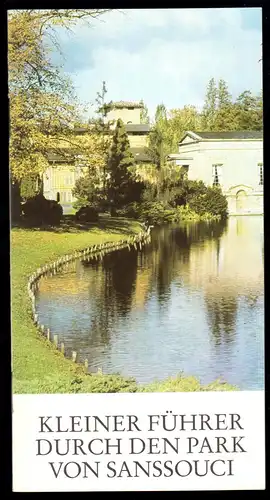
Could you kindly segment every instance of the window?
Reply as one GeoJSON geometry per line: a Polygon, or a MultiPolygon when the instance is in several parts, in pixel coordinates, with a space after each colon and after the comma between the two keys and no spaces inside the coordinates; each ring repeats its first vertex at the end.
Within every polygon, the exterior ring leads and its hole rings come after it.
{"type": "Polygon", "coordinates": [[[263,186],[263,165],[262,163],[258,163],[259,173],[259,185],[263,186]]]}
{"type": "Polygon", "coordinates": [[[212,167],[212,174],[213,182],[213,186],[220,186],[221,182],[222,164],[214,164],[212,167]]]}
{"type": "Polygon", "coordinates": [[[65,178],[65,184],[68,185],[72,185],[73,183],[73,175],[71,174],[67,174],[65,178]]]}

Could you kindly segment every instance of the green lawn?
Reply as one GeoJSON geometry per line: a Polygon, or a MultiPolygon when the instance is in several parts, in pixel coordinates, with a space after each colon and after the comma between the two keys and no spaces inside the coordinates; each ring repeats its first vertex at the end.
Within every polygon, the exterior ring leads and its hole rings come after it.
{"type": "Polygon", "coordinates": [[[107,241],[116,241],[141,230],[139,223],[120,218],[102,218],[98,226],[88,226],[76,224],[71,217],[66,216],[64,223],[58,228],[48,230],[14,228],[11,232],[11,258],[12,334],[12,355],[13,393],[55,393],[94,392],[123,392],[149,391],[153,392],[176,391],[221,390],[233,390],[234,388],[226,384],[215,383],[207,387],[201,387],[198,381],[192,377],[178,377],[161,382],[157,382],[145,387],[138,386],[135,380],[117,375],[85,374],[83,367],[65,358],[52,344],[42,337],[33,324],[31,317],[31,305],[27,292],[27,277],[40,266],[54,260],[63,254],[69,254],[76,250],[107,241]]]}

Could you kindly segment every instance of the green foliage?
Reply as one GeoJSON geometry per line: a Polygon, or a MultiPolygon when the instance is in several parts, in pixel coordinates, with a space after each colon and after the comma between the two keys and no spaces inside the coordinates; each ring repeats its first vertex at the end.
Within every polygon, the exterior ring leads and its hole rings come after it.
{"type": "Polygon", "coordinates": [[[20,192],[22,199],[28,200],[26,199],[33,198],[37,193],[37,176],[31,175],[22,179],[20,186],[20,192]]]}
{"type": "Polygon", "coordinates": [[[114,210],[115,209],[120,208],[129,201],[133,183],[132,177],[129,168],[133,166],[134,162],[133,156],[131,152],[128,137],[123,122],[119,119],[117,122],[113,137],[112,143],[109,154],[108,165],[108,169],[110,177],[108,183],[108,198],[114,210]]]}
{"type": "Polygon", "coordinates": [[[231,96],[229,92],[227,83],[222,79],[220,79],[218,83],[217,98],[217,108],[219,109],[230,106],[232,102],[231,96]]]}
{"type": "Polygon", "coordinates": [[[140,103],[143,107],[140,112],[140,123],[145,124],[149,124],[150,122],[149,114],[148,112],[148,108],[144,102],[145,101],[141,100],[140,103]]]}
{"type": "Polygon", "coordinates": [[[186,220],[202,220],[221,219],[227,217],[227,202],[226,198],[222,193],[220,189],[216,187],[208,187],[201,181],[195,181],[183,180],[179,185],[169,190],[170,195],[167,201],[163,195],[163,199],[157,198],[150,200],[145,199],[140,203],[133,203],[129,204],[121,211],[121,215],[141,220],[151,224],[155,224],[179,222],[186,220]]]}
{"type": "Polygon", "coordinates": [[[208,84],[202,115],[202,124],[203,130],[208,130],[210,131],[214,129],[215,115],[217,107],[217,103],[218,93],[215,80],[211,78],[208,84]]]}
{"type": "Polygon", "coordinates": [[[159,201],[153,202],[146,202],[140,205],[139,214],[139,219],[153,225],[160,224],[164,222],[175,222],[175,214],[173,209],[167,205],[159,201]]]}
{"type": "Polygon", "coordinates": [[[82,207],[76,212],[75,216],[76,220],[84,222],[97,222],[99,218],[98,211],[98,210],[95,206],[91,206],[87,205],[82,207]]]}
{"type": "Polygon", "coordinates": [[[149,137],[149,144],[146,149],[149,156],[158,169],[162,169],[164,167],[167,155],[173,151],[171,151],[172,143],[172,139],[169,127],[166,108],[164,104],[157,105],[155,116],[155,123],[150,132],[149,137]]]}
{"type": "Polygon", "coordinates": [[[62,206],[53,200],[48,200],[41,194],[39,194],[32,198],[31,198],[24,203],[22,210],[24,215],[24,219],[32,226],[53,225],[59,225],[63,214],[62,206]]]}
{"type": "Polygon", "coordinates": [[[189,206],[191,210],[200,215],[208,213],[216,217],[217,216],[224,218],[227,216],[227,212],[228,206],[226,197],[222,193],[221,189],[217,187],[207,187],[206,193],[203,194],[201,193],[196,194],[189,199],[189,206]]]}
{"type": "Polygon", "coordinates": [[[239,130],[262,130],[263,124],[263,112],[262,93],[256,96],[252,95],[251,91],[245,91],[240,94],[236,101],[236,111],[239,128],[239,130]]]}
{"type": "MultiPolygon", "coordinates": [[[[74,189],[72,191],[73,195],[77,198],[76,207],[77,208],[84,205],[95,202],[99,198],[100,192],[95,183],[95,179],[88,173],[85,175],[80,177],[76,180],[74,189]]],[[[75,208],[75,202],[74,205],[75,208]]]]}
{"type": "Polygon", "coordinates": [[[203,195],[207,192],[207,188],[205,184],[201,181],[190,180],[184,179],[183,181],[178,187],[174,201],[175,206],[176,205],[185,205],[189,203],[190,201],[194,196],[203,195]]]}
{"type": "Polygon", "coordinates": [[[169,153],[177,153],[179,148],[178,146],[181,139],[186,131],[197,131],[203,129],[201,116],[195,106],[185,106],[181,109],[174,109],[170,110],[169,114],[168,125],[168,133],[169,137],[167,141],[170,145],[170,149],[169,153]]]}
{"type": "Polygon", "coordinates": [[[182,374],[177,375],[179,376],[174,377],[170,377],[163,381],[156,381],[145,386],[141,390],[141,392],[190,392],[213,391],[230,391],[237,390],[235,387],[219,380],[205,386],[202,386],[199,380],[192,376],[185,376],[182,374]]]}

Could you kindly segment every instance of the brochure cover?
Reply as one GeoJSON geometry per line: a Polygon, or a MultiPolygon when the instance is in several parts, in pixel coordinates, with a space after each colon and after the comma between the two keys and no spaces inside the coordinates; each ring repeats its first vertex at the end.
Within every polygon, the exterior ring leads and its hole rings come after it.
{"type": "Polygon", "coordinates": [[[8,10],[8,78],[10,127],[9,156],[11,212],[11,253],[13,492],[265,490],[264,323],[264,201],[262,66],[262,12],[260,8],[177,9],[73,9],[22,9],[8,10]]]}

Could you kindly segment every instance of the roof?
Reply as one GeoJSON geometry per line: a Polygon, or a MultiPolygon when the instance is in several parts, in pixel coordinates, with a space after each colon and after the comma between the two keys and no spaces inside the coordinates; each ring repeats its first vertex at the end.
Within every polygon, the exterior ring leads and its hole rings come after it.
{"type": "Polygon", "coordinates": [[[90,127],[84,126],[86,127],[75,127],[74,130],[75,133],[84,133],[89,132],[90,127]]]}
{"type": "Polygon", "coordinates": [[[117,102],[113,102],[112,105],[113,108],[143,108],[144,106],[142,103],[129,101],[115,101],[117,102]]]}
{"type": "Polygon", "coordinates": [[[201,141],[210,141],[215,140],[213,141],[226,140],[263,140],[263,131],[228,131],[216,132],[208,131],[202,132],[198,131],[198,132],[187,131],[180,141],[180,143],[188,136],[193,140],[200,142],[201,141]]]}
{"type": "Polygon", "coordinates": [[[127,132],[144,132],[148,133],[150,130],[150,125],[148,124],[136,124],[130,123],[132,124],[125,124],[125,128],[127,132]]]}
{"type": "Polygon", "coordinates": [[[204,139],[222,139],[220,140],[227,139],[262,139],[263,137],[263,131],[227,131],[223,132],[194,132],[195,134],[204,139]]]}
{"type": "MultiPolygon", "coordinates": [[[[69,150],[65,148],[62,148],[63,154],[57,153],[50,151],[47,152],[47,157],[49,162],[63,162],[67,163],[70,162],[74,162],[75,157],[77,153],[76,151],[69,150]],[[64,154],[67,153],[67,155],[64,154]]],[[[150,159],[145,150],[145,148],[133,148],[131,147],[130,149],[136,161],[150,161],[150,159]]]]}
{"type": "MultiPolygon", "coordinates": [[[[135,124],[132,123],[128,124],[124,124],[125,127],[127,132],[143,132],[148,133],[150,130],[150,125],[148,124],[135,124]]],[[[76,127],[78,128],[74,128],[74,132],[78,134],[81,134],[89,132],[91,127],[76,127]]]]}
{"type": "Polygon", "coordinates": [[[145,150],[145,148],[132,148],[132,147],[130,148],[136,162],[137,161],[150,161],[150,157],[147,154],[145,150]]]}
{"type": "Polygon", "coordinates": [[[47,158],[49,162],[55,161],[58,162],[70,162],[74,161],[74,151],[65,148],[60,149],[63,151],[63,155],[49,151],[47,153],[47,158]]]}

